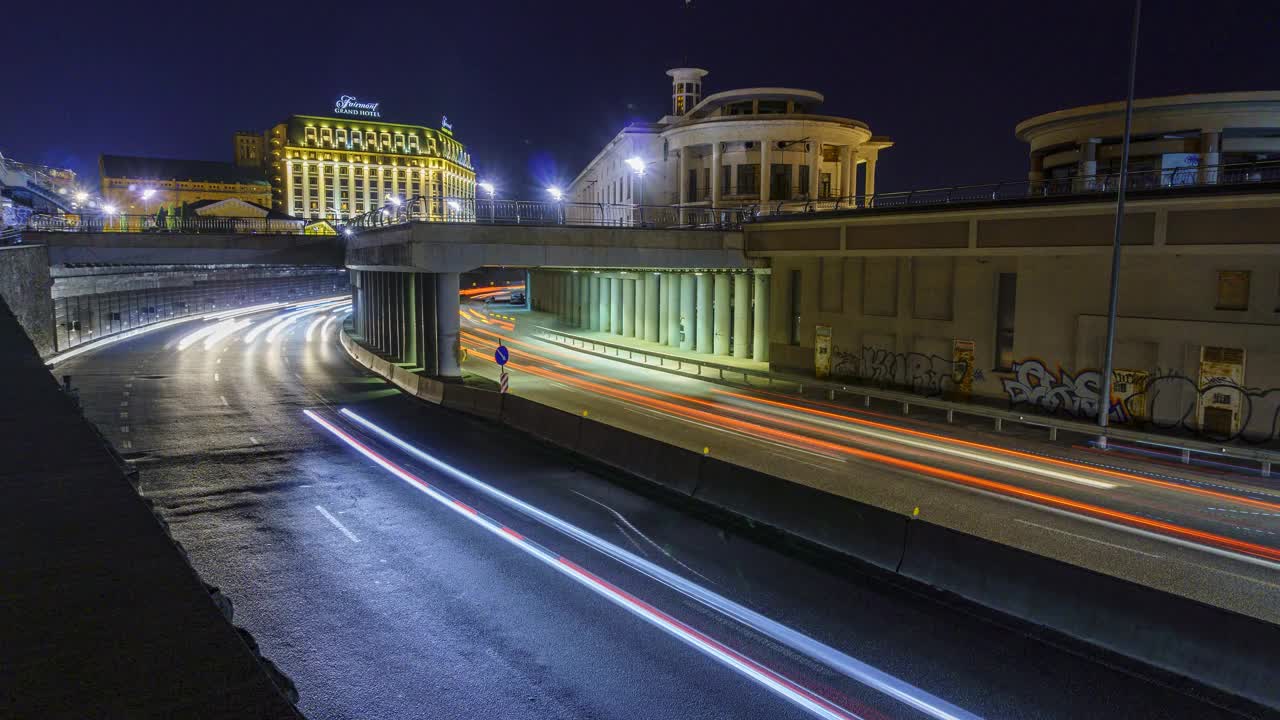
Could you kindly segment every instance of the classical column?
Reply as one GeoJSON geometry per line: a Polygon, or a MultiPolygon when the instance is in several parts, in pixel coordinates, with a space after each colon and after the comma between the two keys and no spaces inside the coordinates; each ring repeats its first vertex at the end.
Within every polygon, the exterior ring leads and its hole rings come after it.
{"type": "Polygon", "coordinates": [[[461,378],[459,359],[459,273],[437,273],[435,277],[436,291],[436,320],[437,336],[436,349],[439,376],[447,378],[461,378]]]}
{"type": "Polygon", "coordinates": [[[635,337],[635,327],[636,283],[631,277],[622,278],[623,289],[622,318],[622,336],[631,338],[635,337]]]}
{"type": "Polygon", "coordinates": [[[737,273],[734,275],[733,300],[734,323],[733,330],[733,357],[738,358],[746,358],[750,356],[751,329],[751,279],[749,273],[737,273]]]}
{"type": "Polygon", "coordinates": [[[851,177],[853,177],[851,162],[852,162],[852,147],[848,145],[844,145],[839,147],[839,160],[840,164],[839,185],[837,197],[850,197],[854,196],[851,177]]]}
{"type": "Polygon", "coordinates": [[[695,314],[695,290],[696,276],[691,273],[680,274],[680,309],[678,321],[679,335],[678,345],[681,350],[693,350],[694,344],[695,330],[694,326],[695,314]]]}
{"type": "Polygon", "coordinates": [[[1028,180],[1029,188],[1032,194],[1037,194],[1043,189],[1044,185],[1043,161],[1044,157],[1043,153],[1032,151],[1029,157],[1029,165],[1028,180]]]}
{"type": "Polygon", "coordinates": [[[730,298],[730,291],[731,283],[729,275],[725,273],[716,273],[714,277],[714,304],[713,313],[714,317],[712,349],[716,355],[728,355],[730,351],[730,319],[731,315],[730,298]]]}
{"type": "Polygon", "coordinates": [[[612,332],[612,279],[607,277],[600,277],[600,304],[599,308],[600,318],[600,331],[607,333],[612,332]]]}
{"type": "Polygon", "coordinates": [[[624,330],[623,321],[623,279],[619,276],[611,279],[611,296],[610,300],[611,318],[611,332],[616,335],[622,335],[624,330]]]}
{"type": "Polygon", "coordinates": [[[710,195],[712,208],[719,208],[721,205],[721,170],[722,154],[721,143],[717,141],[712,143],[712,158],[710,172],[710,195]]]}
{"type": "Polygon", "coordinates": [[[696,315],[696,352],[708,354],[712,353],[712,321],[711,310],[713,294],[712,274],[704,272],[696,274],[697,282],[696,315]]]}
{"type": "Polygon", "coordinates": [[[665,290],[665,301],[662,313],[663,321],[663,329],[662,340],[671,347],[679,347],[680,341],[681,293],[682,280],[680,274],[671,272],[664,274],[661,282],[665,290]]]}
{"type": "Polygon", "coordinates": [[[1094,189],[1096,181],[1097,169],[1097,150],[1100,138],[1089,138],[1079,144],[1079,156],[1077,186],[1077,191],[1086,191],[1094,189]]]}
{"type": "Polygon", "coordinates": [[[809,169],[808,173],[809,177],[808,196],[810,200],[817,199],[819,195],[820,185],[820,164],[822,156],[821,149],[822,143],[816,140],[810,140],[807,156],[809,169]]]}
{"type": "Polygon", "coordinates": [[[865,180],[865,194],[873,199],[876,192],[875,186],[876,174],[876,166],[878,159],[878,149],[869,153],[866,157],[865,180]]]}
{"type": "Polygon", "coordinates": [[[636,274],[635,283],[635,310],[634,319],[635,337],[642,340],[645,339],[645,331],[644,324],[646,300],[647,300],[645,278],[649,273],[642,271],[636,274]]]}
{"type": "Polygon", "coordinates": [[[683,147],[679,149],[678,160],[678,191],[679,193],[676,204],[681,205],[685,203],[687,199],[688,185],[687,172],[689,164],[688,159],[689,147],[683,147]]]}
{"type": "Polygon", "coordinates": [[[770,277],[767,272],[757,271],[754,277],[753,349],[752,357],[756,361],[766,363],[769,359],[769,317],[770,277]]]}
{"type": "Polygon", "coordinates": [[[764,140],[759,143],[760,147],[759,157],[760,161],[759,193],[761,209],[761,213],[767,214],[769,211],[768,206],[770,202],[771,160],[771,140],[764,140]]]}
{"type": "Polygon", "coordinates": [[[644,275],[645,288],[644,299],[644,318],[643,327],[645,340],[649,342],[660,342],[659,299],[660,286],[658,273],[647,271],[644,275]]]}
{"type": "Polygon", "coordinates": [[[578,295],[577,326],[585,329],[590,329],[590,313],[591,309],[590,294],[590,283],[592,276],[589,272],[580,272],[577,274],[578,286],[578,295]]]}
{"type": "Polygon", "coordinates": [[[1221,162],[1221,129],[1206,129],[1201,131],[1200,142],[1200,159],[1199,182],[1207,184],[1217,184],[1219,180],[1219,166],[1221,162]]]}

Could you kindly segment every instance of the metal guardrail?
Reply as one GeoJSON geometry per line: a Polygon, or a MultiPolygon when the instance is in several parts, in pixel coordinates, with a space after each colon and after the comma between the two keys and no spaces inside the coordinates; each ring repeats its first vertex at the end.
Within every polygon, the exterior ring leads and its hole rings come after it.
{"type": "Polygon", "coordinates": [[[769,383],[787,383],[797,386],[797,394],[803,394],[806,387],[824,390],[829,400],[834,400],[840,395],[862,397],[864,407],[869,407],[873,399],[900,404],[903,415],[908,415],[912,405],[944,412],[948,423],[953,423],[956,414],[990,419],[998,432],[1007,423],[1048,429],[1050,441],[1056,441],[1060,430],[1092,437],[1102,435],[1111,438],[1177,450],[1184,464],[1190,464],[1192,452],[1258,463],[1261,475],[1270,478],[1273,464],[1280,463],[1280,452],[1220,445],[1191,439],[1179,439],[1174,443],[1171,438],[1110,426],[1100,434],[1097,424],[1001,409],[981,405],[930,398],[905,392],[831,382],[647,350],[619,343],[612,343],[536,325],[534,330],[562,340],[534,336],[565,347],[582,349],[609,356],[595,348],[613,350],[613,359],[639,366],[653,367],[650,358],[658,359],[658,367],[664,371],[703,377],[703,368],[717,371],[719,380],[725,380],[726,373],[742,376],[747,385],[750,377],[763,378],[769,383]],[[683,369],[686,364],[697,368],[696,373],[687,373],[683,369]]]}
{"type": "Polygon", "coordinates": [[[111,214],[99,213],[68,213],[64,214],[33,214],[28,218],[25,229],[35,231],[58,232],[130,232],[191,234],[208,233],[231,234],[278,234],[303,235],[304,220],[299,219],[288,219],[241,217],[193,217],[185,218],[176,216],[111,214]]]}
{"type": "MultiPolygon", "coordinates": [[[[783,200],[753,205],[745,217],[750,220],[766,216],[821,213],[876,208],[897,208],[996,202],[1054,197],[1091,197],[1115,195],[1120,183],[1120,173],[1101,173],[1093,175],[955,186],[807,200],[783,200]]],[[[1249,163],[1197,166],[1128,172],[1126,185],[1127,191],[1146,191],[1195,187],[1239,186],[1280,181],[1280,161],[1261,161],[1249,163]]]]}
{"type": "Polygon", "coordinates": [[[415,222],[470,223],[488,225],[623,227],[658,229],[735,230],[741,227],[746,210],[742,207],[724,208],[684,208],[676,206],[589,203],[430,196],[418,196],[408,200],[392,199],[387,205],[353,218],[343,228],[356,231],[415,222]]]}

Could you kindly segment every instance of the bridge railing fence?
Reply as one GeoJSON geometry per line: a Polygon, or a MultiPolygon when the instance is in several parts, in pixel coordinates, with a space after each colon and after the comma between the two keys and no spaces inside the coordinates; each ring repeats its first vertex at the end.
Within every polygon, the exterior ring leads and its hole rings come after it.
{"type": "Polygon", "coordinates": [[[450,222],[499,225],[553,226],[558,225],[608,227],[705,229],[737,229],[744,220],[745,208],[683,208],[678,206],[538,201],[508,199],[419,196],[408,200],[391,200],[384,206],[358,216],[346,223],[346,227],[359,230],[413,222],[450,222]]]}
{"type": "Polygon", "coordinates": [[[27,220],[26,229],[37,231],[78,232],[184,233],[255,234],[303,234],[304,221],[297,219],[258,218],[246,217],[189,217],[125,214],[85,213],[69,213],[65,214],[34,214],[27,220]]]}

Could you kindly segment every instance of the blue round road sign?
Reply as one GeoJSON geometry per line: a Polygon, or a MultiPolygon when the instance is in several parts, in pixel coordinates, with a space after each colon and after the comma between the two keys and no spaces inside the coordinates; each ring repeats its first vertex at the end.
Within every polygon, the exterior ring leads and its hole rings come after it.
{"type": "Polygon", "coordinates": [[[505,365],[508,361],[509,357],[509,352],[507,346],[499,345],[496,349],[494,356],[496,363],[501,366],[505,365]]]}

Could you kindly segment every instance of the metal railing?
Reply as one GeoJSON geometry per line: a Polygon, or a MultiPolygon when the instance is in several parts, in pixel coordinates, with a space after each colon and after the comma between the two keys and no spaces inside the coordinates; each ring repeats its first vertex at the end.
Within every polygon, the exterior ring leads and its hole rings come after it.
{"type": "Polygon", "coordinates": [[[740,228],[746,211],[743,207],[723,208],[683,208],[673,205],[647,205],[592,203],[428,196],[418,196],[406,201],[393,201],[382,207],[355,217],[345,224],[343,228],[356,231],[414,222],[472,223],[485,225],[572,226],[691,229],[700,230],[731,230],[740,228]]]}
{"type": "Polygon", "coordinates": [[[289,219],[238,217],[191,217],[89,213],[69,213],[65,214],[32,214],[27,221],[24,229],[36,231],[74,232],[216,233],[223,234],[284,234],[297,235],[304,234],[304,221],[300,219],[289,219]]]}
{"type": "MultiPolygon", "coordinates": [[[[1061,178],[1028,179],[984,184],[966,185],[807,200],[782,200],[751,206],[745,216],[749,220],[771,215],[810,214],[876,208],[880,209],[1030,200],[1052,197],[1104,197],[1115,194],[1119,188],[1120,176],[1119,172],[1061,178]]],[[[1139,192],[1205,187],[1236,186],[1280,182],[1280,161],[1260,161],[1248,163],[1132,171],[1127,175],[1126,190],[1139,192]]]]}
{"type": "Polygon", "coordinates": [[[842,395],[862,398],[864,407],[869,407],[874,399],[899,405],[903,415],[908,415],[912,406],[929,408],[944,413],[947,423],[953,423],[956,414],[991,420],[996,431],[1001,431],[1006,423],[1047,429],[1050,441],[1056,441],[1061,430],[1091,437],[1102,436],[1178,451],[1184,465],[1191,462],[1193,452],[1202,455],[1257,463],[1262,477],[1271,477],[1273,465],[1280,463],[1280,452],[1222,445],[1193,439],[1173,438],[1110,426],[1100,431],[1097,425],[1087,422],[1002,409],[978,404],[931,398],[906,392],[826,381],[665,353],[599,340],[536,325],[534,337],[568,348],[586,350],[629,364],[652,367],[655,359],[659,370],[704,378],[703,369],[714,371],[711,376],[726,382],[726,376],[742,376],[744,384],[750,385],[750,378],[762,378],[770,385],[781,382],[794,385],[798,394],[803,395],[806,387],[820,389],[832,402],[842,395]]]}

